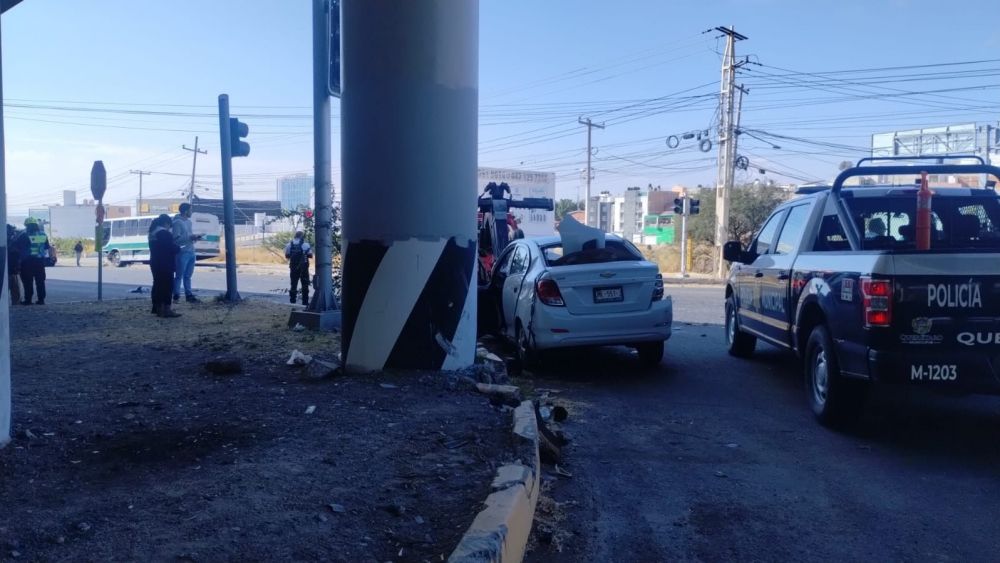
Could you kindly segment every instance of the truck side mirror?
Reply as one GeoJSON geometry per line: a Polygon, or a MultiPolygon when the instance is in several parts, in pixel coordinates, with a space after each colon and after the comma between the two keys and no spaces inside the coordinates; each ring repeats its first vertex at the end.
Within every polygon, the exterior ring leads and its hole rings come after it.
{"type": "Polygon", "coordinates": [[[724,259],[731,263],[740,263],[744,262],[745,254],[739,241],[729,241],[724,244],[722,251],[724,259]]]}

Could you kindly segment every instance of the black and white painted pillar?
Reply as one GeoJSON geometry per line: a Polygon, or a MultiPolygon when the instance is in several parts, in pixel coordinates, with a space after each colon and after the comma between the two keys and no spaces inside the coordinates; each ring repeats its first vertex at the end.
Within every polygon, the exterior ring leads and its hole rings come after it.
{"type": "Polygon", "coordinates": [[[342,77],[341,128],[344,260],[343,283],[343,360],[348,370],[367,371],[388,368],[453,370],[472,365],[475,356],[478,69],[478,0],[341,0],[342,77]]]}

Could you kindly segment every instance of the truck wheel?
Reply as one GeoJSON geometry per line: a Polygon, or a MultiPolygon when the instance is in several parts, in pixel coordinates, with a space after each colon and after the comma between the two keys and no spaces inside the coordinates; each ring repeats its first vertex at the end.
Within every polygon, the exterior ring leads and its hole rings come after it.
{"type": "Polygon", "coordinates": [[[635,345],[639,358],[643,366],[650,367],[655,367],[661,362],[664,352],[664,341],[657,342],[648,342],[635,345]]]}
{"type": "Polygon", "coordinates": [[[863,406],[866,393],[865,384],[846,379],[841,375],[833,341],[826,326],[820,325],[813,329],[807,342],[805,358],[805,385],[808,402],[815,415],[821,424],[831,426],[848,421],[858,416],[863,406]]]}
{"type": "Polygon", "coordinates": [[[755,336],[742,332],[739,328],[738,318],[735,301],[733,297],[729,297],[726,302],[726,342],[729,354],[736,357],[746,358],[752,355],[755,349],[757,339],[755,336]]]}

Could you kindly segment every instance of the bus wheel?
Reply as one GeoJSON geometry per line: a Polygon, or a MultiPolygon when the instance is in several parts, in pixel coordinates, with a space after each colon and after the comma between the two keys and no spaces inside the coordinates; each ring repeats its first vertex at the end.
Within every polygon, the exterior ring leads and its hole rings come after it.
{"type": "Polygon", "coordinates": [[[111,250],[108,255],[108,259],[110,263],[117,267],[123,267],[121,260],[120,254],[118,250],[111,250]]]}

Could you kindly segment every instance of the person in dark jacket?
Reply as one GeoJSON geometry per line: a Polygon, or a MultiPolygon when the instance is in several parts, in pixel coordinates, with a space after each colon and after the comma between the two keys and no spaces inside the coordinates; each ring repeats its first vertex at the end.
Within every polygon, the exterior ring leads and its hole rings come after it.
{"type": "Polygon", "coordinates": [[[20,275],[23,286],[23,298],[22,304],[29,305],[36,290],[37,290],[37,304],[43,305],[46,295],[45,278],[45,263],[50,255],[50,245],[47,237],[41,229],[37,219],[30,217],[25,220],[26,230],[17,237],[15,246],[19,254],[20,262],[20,275]]]}
{"type": "Polygon", "coordinates": [[[17,304],[20,300],[20,285],[19,272],[20,264],[19,253],[16,247],[16,240],[18,235],[17,230],[14,226],[7,224],[7,267],[8,285],[12,304],[17,304]]]}
{"type": "Polygon", "coordinates": [[[152,312],[163,318],[173,318],[182,316],[172,310],[172,295],[173,281],[176,268],[176,258],[181,249],[174,241],[174,237],[171,231],[172,220],[169,215],[162,214],[151,222],[149,234],[150,263],[153,279],[151,295],[153,307],[152,312]]]}
{"type": "Polygon", "coordinates": [[[76,264],[79,268],[81,264],[82,253],[83,255],[84,248],[82,244],[82,241],[78,241],[74,247],[74,251],[76,259],[76,264]]]}

